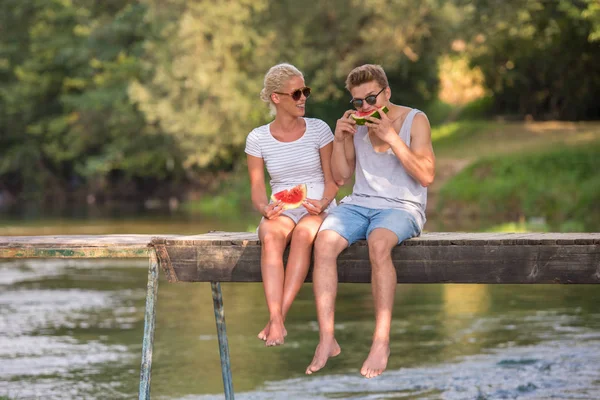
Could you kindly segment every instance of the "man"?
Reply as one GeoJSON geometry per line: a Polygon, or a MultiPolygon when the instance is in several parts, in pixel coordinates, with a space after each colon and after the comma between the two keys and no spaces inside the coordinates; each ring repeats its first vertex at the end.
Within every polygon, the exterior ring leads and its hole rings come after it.
{"type": "Polygon", "coordinates": [[[315,243],[313,280],[320,334],[320,340],[311,363],[306,370],[307,375],[322,369],[330,357],[337,356],[341,351],[334,335],[334,314],[337,289],[337,257],[346,248],[358,240],[367,240],[372,272],[372,288],[375,310],[375,328],[371,349],[361,369],[361,374],[368,378],[380,375],[386,368],[390,352],[390,330],[397,277],[391,257],[391,250],[404,240],[419,235],[425,222],[425,210],[428,186],[433,182],[435,173],[435,156],[432,148],[430,127],[427,117],[418,110],[390,103],[391,92],[385,72],[380,66],[368,64],[358,67],[351,71],[346,80],[346,87],[352,95],[351,104],[362,114],[379,110],[380,118],[367,117],[365,126],[358,126],[352,115],[354,110],[346,111],[336,125],[332,159],[332,175],[340,186],[355,174],[355,182],[352,194],[342,199],[341,204],[327,216],[321,227],[315,243]],[[386,115],[384,105],[389,110],[386,115]]]}

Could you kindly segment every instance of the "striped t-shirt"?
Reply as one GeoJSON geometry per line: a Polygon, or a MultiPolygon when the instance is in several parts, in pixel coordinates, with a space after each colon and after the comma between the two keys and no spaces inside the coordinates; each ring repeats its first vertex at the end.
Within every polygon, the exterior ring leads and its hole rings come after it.
{"type": "Polygon", "coordinates": [[[251,131],[247,138],[245,152],[249,155],[263,159],[268,172],[271,178],[270,182],[272,193],[289,188],[302,183],[318,183],[325,184],[320,155],[320,149],[333,141],[333,133],[327,124],[323,120],[312,118],[304,118],[306,125],[306,129],[303,136],[293,142],[282,142],[274,138],[270,131],[270,124],[261,126],[251,131]]]}

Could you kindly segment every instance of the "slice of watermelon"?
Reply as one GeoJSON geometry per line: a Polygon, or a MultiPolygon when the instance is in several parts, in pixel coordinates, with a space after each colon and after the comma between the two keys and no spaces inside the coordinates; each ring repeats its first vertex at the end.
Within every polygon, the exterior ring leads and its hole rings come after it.
{"type": "Polygon", "coordinates": [[[293,209],[301,206],[303,202],[306,198],[307,193],[307,189],[306,184],[300,184],[290,189],[284,190],[271,195],[271,200],[275,202],[279,201],[285,210],[289,209],[293,209]]]}
{"type": "MultiPolygon", "coordinates": [[[[366,112],[362,112],[358,111],[350,115],[355,120],[357,125],[365,125],[366,121],[366,118],[369,117],[380,119],[381,117],[378,110],[373,110],[375,111],[366,112]]],[[[389,110],[386,105],[383,108],[383,112],[387,113],[389,110]]]]}

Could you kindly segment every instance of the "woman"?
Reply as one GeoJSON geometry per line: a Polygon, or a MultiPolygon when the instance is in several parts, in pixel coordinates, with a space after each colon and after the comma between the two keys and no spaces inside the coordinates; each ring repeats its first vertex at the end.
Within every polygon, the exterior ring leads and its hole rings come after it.
{"type": "Polygon", "coordinates": [[[313,242],[328,209],[335,206],[334,198],[338,189],[332,177],[330,166],[333,136],[332,131],[324,121],[304,117],[306,100],[310,95],[310,89],[305,84],[302,73],[294,66],[285,63],[273,66],[265,76],[260,98],[268,104],[275,118],[272,122],[254,129],[247,137],[246,149],[253,207],[263,215],[258,228],[258,234],[261,241],[261,271],[269,314],[269,322],[257,336],[266,342],[266,346],[282,345],[287,333],[283,323],[293,301],[306,277],[310,263],[313,242]],[[270,177],[271,192],[275,193],[302,184],[307,185],[307,198],[300,208],[286,210],[277,202],[269,203],[266,193],[264,171],[265,165],[270,177]],[[287,265],[284,271],[283,254],[288,243],[290,247],[287,265]]]}

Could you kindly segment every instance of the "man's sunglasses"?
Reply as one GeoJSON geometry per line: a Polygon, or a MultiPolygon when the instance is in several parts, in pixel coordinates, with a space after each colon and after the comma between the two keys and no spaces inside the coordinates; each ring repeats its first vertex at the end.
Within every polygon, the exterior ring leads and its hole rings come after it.
{"type": "Polygon", "coordinates": [[[363,105],[363,101],[370,105],[375,105],[377,100],[377,96],[383,92],[386,88],[387,87],[383,87],[377,94],[367,96],[365,99],[353,98],[350,102],[356,109],[360,109],[363,105]]]}
{"type": "Polygon", "coordinates": [[[296,90],[291,93],[273,92],[274,93],[281,95],[289,95],[295,101],[301,100],[300,99],[303,94],[305,98],[309,97],[311,93],[311,88],[309,87],[304,87],[296,90]]]}

